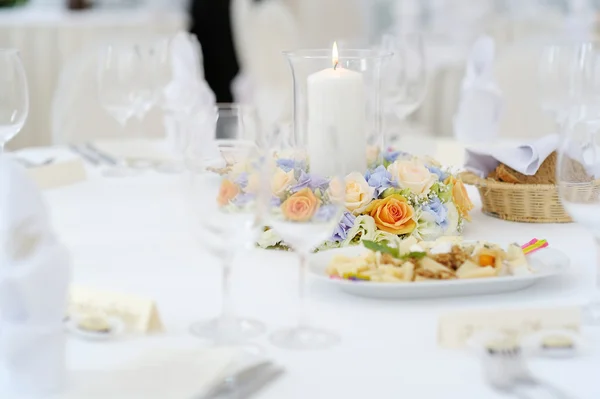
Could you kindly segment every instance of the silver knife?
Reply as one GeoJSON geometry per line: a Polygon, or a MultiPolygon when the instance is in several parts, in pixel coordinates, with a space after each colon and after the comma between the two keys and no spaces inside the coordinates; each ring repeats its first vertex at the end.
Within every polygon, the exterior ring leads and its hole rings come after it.
{"type": "Polygon", "coordinates": [[[243,385],[239,385],[236,393],[236,397],[240,399],[247,399],[251,397],[262,389],[267,385],[274,381],[278,378],[284,373],[284,368],[277,366],[273,366],[275,367],[270,367],[267,371],[261,374],[249,382],[243,385]]]}
{"type": "Polygon", "coordinates": [[[78,155],[85,160],[95,166],[98,166],[101,162],[96,158],[92,156],[87,152],[83,150],[78,146],[71,144],[70,146],[69,144],[69,149],[73,152],[78,155]]]}
{"type": "Polygon", "coordinates": [[[226,377],[220,382],[206,392],[201,396],[195,398],[199,399],[210,399],[218,397],[222,393],[235,387],[242,386],[251,381],[272,366],[272,362],[268,361],[263,361],[249,367],[245,368],[238,372],[226,377]]]}
{"type": "Polygon", "coordinates": [[[105,162],[113,166],[118,164],[119,163],[116,159],[104,152],[100,150],[91,143],[85,143],[85,148],[92,152],[94,154],[105,162]]]}

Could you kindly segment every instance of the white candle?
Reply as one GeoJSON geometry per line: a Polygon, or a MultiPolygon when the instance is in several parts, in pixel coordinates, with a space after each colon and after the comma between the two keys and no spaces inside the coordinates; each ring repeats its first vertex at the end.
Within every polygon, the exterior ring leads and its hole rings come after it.
{"type": "Polygon", "coordinates": [[[363,78],[361,73],[345,69],[337,65],[337,48],[334,43],[333,60],[334,67],[323,70],[310,75],[307,80],[307,104],[308,118],[307,149],[310,160],[311,173],[328,176],[336,173],[333,157],[341,163],[346,173],[353,171],[365,172],[367,167],[366,156],[366,97],[363,78]],[[337,130],[338,134],[337,142],[330,138],[332,128],[337,130]]]}

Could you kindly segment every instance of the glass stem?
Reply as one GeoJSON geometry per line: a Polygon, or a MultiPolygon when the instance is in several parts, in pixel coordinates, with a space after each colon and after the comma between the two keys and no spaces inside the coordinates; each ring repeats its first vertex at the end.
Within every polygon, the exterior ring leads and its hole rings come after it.
{"type": "Polygon", "coordinates": [[[595,236],[594,238],[596,245],[595,244],[596,256],[596,289],[594,294],[596,298],[600,298],[600,236],[595,236]]]}
{"type": "Polygon", "coordinates": [[[233,255],[227,254],[223,260],[222,269],[222,304],[221,315],[220,317],[223,322],[228,323],[232,322],[235,318],[234,306],[231,295],[231,278],[233,262],[233,255]]]}
{"type": "Polygon", "coordinates": [[[5,142],[1,141],[0,142],[0,155],[1,157],[4,152],[5,142]]]}
{"type": "Polygon", "coordinates": [[[298,256],[300,264],[299,267],[298,293],[299,297],[298,314],[298,328],[308,327],[308,316],[306,300],[306,292],[307,288],[306,280],[308,261],[308,256],[306,252],[299,252],[298,256]]]}

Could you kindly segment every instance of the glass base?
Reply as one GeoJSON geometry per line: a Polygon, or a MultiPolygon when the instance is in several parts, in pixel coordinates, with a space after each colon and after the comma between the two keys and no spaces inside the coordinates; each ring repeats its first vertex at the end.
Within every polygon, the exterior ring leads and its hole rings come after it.
{"type": "Polygon", "coordinates": [[[600,298],[596,298],[590,302],[582,307],[582,316],[584,325],[591,326],[600,326],[600,298]]]}
{"type": "Polygon", "coordinates": [[[102,176],[107,177],[128,177],[135,176],[139,174],[139,171],[126,167],[116,166],[103,170],[102,172],[102,176]]]}
{"type": "Polygon", "coordinates": [[[170,162],[165,162],[158,164],[155,168],[156,171],[161,173],[170,174],[178,174],[183,173],[185,169],[183,164],[182,163],[170,162]]]}
{"type": "Polygon", "coordinates": [[[340,342],[340,338],[337,334],[324,330],[308,327],[294,327],[274,332],[270,337],[270,341],[274,346],[285,349],[298,350],[318,350],[327,349],[334,346],[340,342]]]}
{"type": "Polygon", "coordinates": [[[212,341],[217,345],[222,346],[234,345],[259,336],[264,333],[266,329],[264,324],[257,320],[249,319],[236,318],[230,321],[218,318],[205,321],[196,322],[190,326],[190,333],[198,337],[208,339],[212,341]]]}

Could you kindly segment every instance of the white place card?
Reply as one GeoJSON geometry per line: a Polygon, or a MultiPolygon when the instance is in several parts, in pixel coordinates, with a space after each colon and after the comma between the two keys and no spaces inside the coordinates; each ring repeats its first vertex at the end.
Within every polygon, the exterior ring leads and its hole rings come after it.
{"type": "Polygon", "coordinates": [[[133,333],[148,333],[161,332],[165,329],[162,324],[156,304],[152,299],[125,294],[99,290],[88,287],[73,285],[70,290],[69,307],[68,314],[96,314],[100,313],[106,315],[120,318],[125,324],[127,331],[133,333]]]}
{"type": "Polygon", "coordinates": [[[438,344],[444,348],[462,348],[475,333],[482,332],[497,331],[517,340],[526,335],[543,330],[564,330],[579,331],[581,324],[581,310],[576,307],[564,307],[562,308],[530,309],[498,310],[488,310],[464,312],[455,312],[446,314],[440,317],[438,331],[438,344]]]}
{"type": "Polygon", "coordinates": [[[47,165],[36,167],[32,167],[27,169],[28,174],[40,189],[49,189],[61,187],[77,183],[86,180],[87,177],[84,165],[82,159],[73,159],[66,161],[61,161],[47,165]]]}

